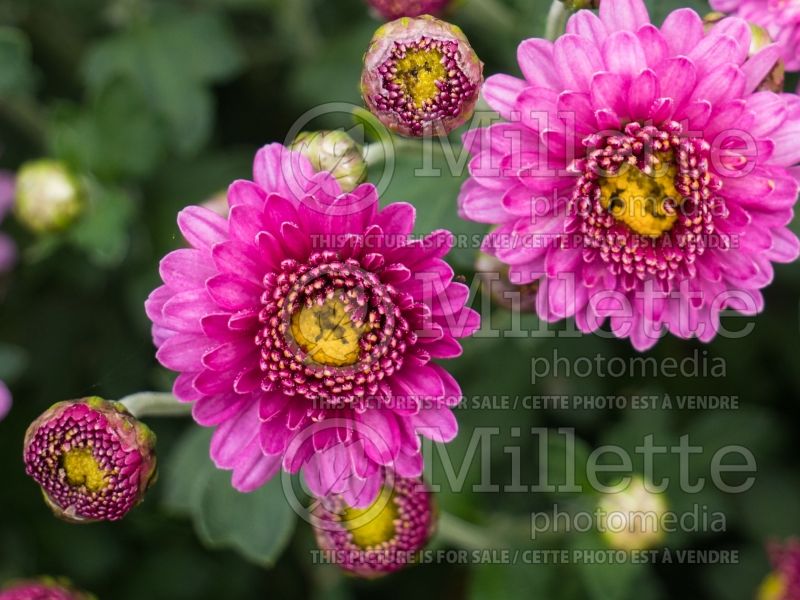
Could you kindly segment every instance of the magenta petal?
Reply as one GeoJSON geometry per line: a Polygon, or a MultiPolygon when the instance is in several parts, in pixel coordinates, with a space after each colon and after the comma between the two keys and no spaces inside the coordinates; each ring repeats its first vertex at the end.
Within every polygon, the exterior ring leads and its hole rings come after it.
{"type": "Polygon", "coordinates": [[[688,55],[697,45],[704,36],[704,25],[700,16],[690,8],[683,8],[670,13],[666,18],[661,29],[673,55],[688,55]]]}
{"type": "Polygon", "coordinates": [[[750,94],[760,85],[771,71],[781,56],[780,47],[775,43],[764,48],[754,56],[747,61],[742,67],[744,73],[747,81],[745,91],[750,94]]]}
{"type": "Polygon", "coordinates": [[[523,41],[519,46],[517,55],[520,68],[529,85],[543,88],[556,90],[561,87],[561,81],[555,68],[552,42],[536,38],[523,41]]]}
{"type": "Polygon", "coordinates": [[[599,48],[602,46],[608,34],[608,30],[600,18],[592,12],[587,10],[580,10],[573,15],[568,21],[566,29],[566,33],[574,34],[591,41],[599,48]]]}
{"type": "Polygon", "coordinates": [[[281,460],[279,455],[266,455],[262,452],[257,440],[253,440],[248,447],[240,456],[239,462],[233,468],[232,484],[234,488],[243,493],[253,492],[274,476],[280,468],[281,460]]]}
{"type": "Polygon", "coordinates": [[[416,217],[416,211],[412,204],[400,202],[390,204],[380,211],[375,219],[375,224],[379,226],[388,235],[394,235],[403,238],[412,233],[416,217]]]}
{"type": "Polygon", "coordinates": [[[258,403],[252,400],[244,404],[238,413],[221,424],[215,431],[212,437],[210,452],[211,458],[219,468],[232,469],[240,459],[243,452],[257,436],[260,422],[257,415],[258,403]]]}
{"type": "Polygon", "coordinates": [[[554,56],[555,67],[562,75],[565,89],[584,92],[589,90],[593,74],[604,69],[597,46],[587,39],[577,35],[567,34],[555,41],[554,56]]]}
{"type": "Polygon", "coordinates": [[[224,241],[227,236],[228,226],[226,220],[210,210],[199,206],[191,206],[182,210],[178,216],[178,225],[183,235],[191,246],[198,249],[210,249],[214,244],[224,241]]]}
{"type": "Polygon", "coordinates": [[[482,88],[482,93],[488,105],[506,119],[510,119],[515,109],[517,96],[529,85],[524,81],[508,75],[499,74],[491,76],[487,79],[482,88]]]}
{"type": "Polygon", "coordinates": [[[613,0],[609,2],[601,2],[600,11],[600,18],[608,28],[610,32],[619,31],[635,31],[640,27],[650,22],[649,15],[643,0],[613,0]]]}
{"type": "Polygon", "coordinates": [[[608,71],[621,74],[627,77],[633,77],[647,67],[647,59],[638,37],[632,31],[619,31],[609,36],[603,47],[603,58],[608,71]]]}
{"type": "Polygon", "coordinates": [[[202,338],[195,335],[179,334],[166,340],[159,349],[156,355],[157,358],[166,368],[178,371],[192,371],[199,372],[202,368],[201,359],[203,354],[208,348],[208,343],[202,338]]]}
{"type": "Polygon", "coordinates": [[[207,289],[213,300],[222,308],[235,311],[259,306],[259,299],[262,289],[257,285],[232,274],[219,274],[207,281],[207,289]]]}
{"type": "Polygon", "coordinates": [[[263,209],[266,196],[265,191],[259,186],[253,182],[244,180],[237,180],[230,185],[228,189],[227,196],[228,202],[231,207],[242,205],[250,206],[259,210],[263,209]]]}
{"type": "Polygon", "coordinates": [[[204,426],[214,426],[219,425],[240,412],[249,399],[245,396],[233,393],[229,393],[210,396],[203,396],[194,404],[192,414],[196,422],[204,426]]]}
{"type": "Polygon", "coordinates": [[[436,407],[424,407],[415,415],[411,419],[420,435],[436,442],[445,443],[453,440],[458,433],[458,425],[454,415],[451,409],[444,406],[436,407]]]}

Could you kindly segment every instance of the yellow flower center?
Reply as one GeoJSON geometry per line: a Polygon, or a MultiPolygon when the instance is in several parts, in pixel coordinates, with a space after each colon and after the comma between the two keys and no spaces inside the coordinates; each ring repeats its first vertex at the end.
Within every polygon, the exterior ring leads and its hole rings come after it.
{"type": "Polygon", "coordinates": [[[398,517],[397,509],[392,497],[392,491],[388,488],[384,488],[372,505],[367,508],[360,509],[354,508],[347,508],[343,516],[344,522],[353,537],[353,542],[361,548],[365,549],[379,546],[384,543],[392,540],[396,535],[396,521],[398,517]]]}
{"type": "Polygon", "coordinates": [[[784,598],[786,591],[786,583],[783,576],[779,573],[773,572],[766,578],[760,587],[758,593],[758,600],[781,600],[784,598]]]}
{"type": "Polygon", "coordinates": [[[630,164],[624,165],[619,172],[609,177],[600,177],[601,205],[610,212],[616,220],[625,224],[635,233],[656,238],[671,229],[678,218],[677,209],[683,200],[674,183],[677,171],[671,155],[665,154],[658,157],[662,162],[655,167],[655,172],[649,174],[630,164]]]}
{"type": "Polygon", "coordinates": [[[100,466],[90,449],[86,448],[69,450],[63,457],[62,464],[66,474],[67,482],[74,487],[84,486],[91,492],[98,492],[105,488],[106,484],[106,473],[100,466]]]}
{"type": "Polygon", "coordinates": [[[437,82],[446,79],[447,72],[442,62],[443,54],[438,50],[431,49],[427,50],[413,50],[406,53],[405,57],[397,61],[396,65],[397,71],[394,81],[401,87],[405,95],[412,99],[416,107],[420,108],[427,102],[435,99],[440,92],[437,82]]]}
{"type": "Polygon", "coordinates": [[[352,319],[343,302],[334,298],[319,304],[304,307],[292,316],[291,331],[293,338],[310,359],[319,364],[329,366],[345,366],[355,364],[359,359],[361,349],[359,342],[361,337],[369,328],[368,324],[357,323],[352,319]]]}

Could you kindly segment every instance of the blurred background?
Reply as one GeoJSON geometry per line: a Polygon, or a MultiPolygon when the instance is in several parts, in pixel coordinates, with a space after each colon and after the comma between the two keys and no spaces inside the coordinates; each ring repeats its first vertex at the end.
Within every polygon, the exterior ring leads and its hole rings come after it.
{"type": "MultiPolygon", "coordinates": [[[[121,523],[71,527],[53,518],[23,470],[21,450],[25,427],[54,401],[94,395],[115,399],[140,390],[169,390],[170,378],[156,363],[142,302],[158,283],[157,260],[180,243],[174,217],[181,208],[219,195],[233,179],[249,177],[252,158],[260,144],[284,140],[295,119],[314,106],[333,101],[360,104],[358,86],[361,58],[377,25],[361,0],[2,0],[0,12],[0,168],[13,172],[26,160],[47,156],[64,161],[83,179],[89,191],[89,207],[78,223],[63,234],[34,237],[8,218],[2,229],[17,241],[21,261],[0,283],[0,378],[8,383],[16,399],[10,415],[0,425],[0,580],[46,573],[65,576],[104,599],[207,599],[420,597],[493,599],[527,597],[551,600],[749,599],[770,569],[765,542],[800,534],[800,465],[796,433],[800,410],[800,266],[777,266],[775,282],[766,292],[766,309],[746,339],[719,339],[709,346],[665,337],[648,355],[658,359],[694,357],[709,368],[717,358],[726,363],[725,377],[546,377],[531,381],[532,357],[635,357],[629,342],[597,337],[479,337],[465,342],[465,355],[448,365],[468,396],[707,394],[737,396],[737,410],[533,410],[492,407],[459,410],[461,434],[450,446],[450,459],[459,467],[476,426],[499,428],[490,456],[493,481],[508,483],[511,463],[502,441],[519,446],[525,481],[537,481],[540,440],[529,436],[511,439],[511,427],[574,427],[579,465],[594,447],[612,443],[631,450],[652,433],[656,445],[674,445],[683,434],[705,450],[691,458],[692,474],[708,477],[713,452],[729,444],[744,445],[759,463],[756,484],[746,494],[726,495],[709,487],[700,494],[681,494],[676,485],[667,491],[668,504],[679,513],[697,506],[726,515],[726,531],[674,534],[664,541],[671,549],[738,550],[740,564],[562,565],[433,564],[419,566],[377,582],[356,581],[310,561],[314,540],[307,524],[293,517],[277,487],[244,498],[230,491],[227,475],[211,470],[206,448],[208,435],[187,421],[150,419],[159,439],[162,477],[143,505],[121,523]]],[[[598,548],[603,543],[593,532],[530,540],[530,513],[560,506],[593,506],[591,496],[471,492],[471,485],[480,481],[480,465],[475,460],[461,492],[441,488],[439,508],[474,525],[507,548],[598,548]]],[[[447,19],[461,25],[490,73],[516,71],[516,46],[521,39],[543,35],[547,0],[464,0],[447,19]]],[[[455,200],[463,177],[415,178],[419,153],[400,154],[384,201],[410,201],[418,208],[420,233],[444,226],[458,233],[482,233],[481,227],[458,220],[455,200]]],[[[681,5],[708,13],[707,3],[693,0],[649,0],[654,22],[681,5]]],[[[456,271],[472,283],[477,250],[463,247],[451,256],[456,271]]],[[[556,481],[563,470],[562,438],[552,435],[549,470],[556,481]]],[[[498,305],[491,314],[494,328],[511,328],[511,315],[498,305]]],[[[659,475],[676,476],[677,458],[663,462],[659,475]]],[[[535,332],[540,327],[534,315],[523,316],[521,329],[535,332]]],[[[434,455],[430,466],[434,482],[444,474],[434,455]]],[[[436,539],[434,548],[450,548],[446,540],[436,539]]]]}

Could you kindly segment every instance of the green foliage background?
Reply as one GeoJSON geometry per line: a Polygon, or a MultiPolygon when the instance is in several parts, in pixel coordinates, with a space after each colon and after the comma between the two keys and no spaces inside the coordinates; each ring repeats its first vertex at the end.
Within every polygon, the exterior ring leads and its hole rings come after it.
{"type": "MultiPolygon", "coordinates": [[[[67,161],[90,182],[91,210],[75,229],[60,237],[36,240],[8,223],[23,251],[23,263],[2,285],[0,309],[0,378],[9,382],[17,400],[9,418],[0,425],[0,580],[43,573],[63,574],[105,599],[202,599],[419,597],[566,600],[734,599],[749,598],[768,569],[764,540],[800,534],[800,466],[796,457],[800,391],[798,353],[800,274],[797,265],[776,268],[776,282],[766,291],[767,307],[747,339],[718,339],[710,347],[666,338],[649,354],[656,357],[723,357],[728,365],[726,378],[609,379],[548,378],[531,385],[530,360],[536,356],[633,357],[629,342],[597,338],[478,338],[465,342],[465,354],[451,365],[467,395],[604,394],[726,394],[739,396],[740,410],[726,412],[462,410],[458,413],[462,434],[452,445],[452,459],[458,466],[474,426],[498,427],[507,441],[511,427],[575,427],[582,441],[579,454],[609,442],[632,448],[652,433],[657,443],[673,444],[685,433],[708,451],[693,459],[694,472],[707,476],[711,453],[725,444],[743,444],[755,454],[759,467],[756,486],[746,494],[685,496],[670,488],[669,501],[677,511],[698,503],[728,516],[726,533],[675,536],[667,541],[674,548],[740,550],[740,565],[583,567],[579,566],[425,565],[372,584],[341,577],[335,569],[311,565],[312,537],[305,523],[294,523],[278,488],[269,487],[247,498],[229,491],[227,476],[211,469],[206,455],[207,433],[180,421],[154,420],[163,467],[161,481],[142,506],[121,524],[75,527],[53,520],[22,468],[21,447],[25,426],[52,402],[89,395],[117,398],[142,389],[169,389],[169,375],[157,367],[142,304],[157,282],[157,261],[178,244],[175,214],[182,207],[218,194],[233,178],[248,177],[254,150],[268,141],[282,141],[296,117],[321,102],[358,102],[360,59],[376,26],[360,0],[5,0],[0,3],[0,167],[14,169],[27,159],[48,155],[67,161]]],[[[463,27],[485,64],[487,73],[516,72],[515,49],[520,39],[543,34],[547,0],[464,0],[451,19],[463,27]]],[[[468,490],[480,478],[477,466],[469,472],[465,492],[438,494],[441,508],[482,528],[511,548],[530,548],[529,514],[562,502],[582,504],[589,500],[537,494],[479,494],[468,490]]],[[[457,219],[455,201],[461,177],[414,179],[415,158],[401,156],[385,200],[414,202],[421,232],[444,226],[462,234],[482,231],[457,219]]],[[[518,439],[528,482],[535,481],[539,453],[535,437],[518,439]]],[[[696,0],[650,0],[653,19],[659,23],[670,9],[689,5],[704,13],[708,5],[696,0]]],[[[536,547],[593,548],[599,541],[590,535],[552,539],[536,547]]],[[[501,483],[508,481],[509,458],[497,443],[491,471],[501,483]]],[[[471,282],[474,253],[467,249],[453,255],[455,268],[471,282]]],[[[508,314],[498,307],[492,316],[497,326],[510,326],[508,314]]],[[[528,316],[522,325],[536,331],[536,319],[528,316]]],[[[560,472],[556,453],[551,471],[560,472]]]]}

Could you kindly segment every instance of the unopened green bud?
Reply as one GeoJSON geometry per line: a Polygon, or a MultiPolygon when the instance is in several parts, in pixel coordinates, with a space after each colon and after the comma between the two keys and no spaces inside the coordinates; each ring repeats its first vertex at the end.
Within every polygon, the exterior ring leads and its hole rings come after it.
{"type": "Polygon", "coordinates": [[[291,145],[290,149],[301,153],[308,158],[315,170],[330,172],[339,183],[343,192],[350,192],[367,179],[367,165],[363,155],[363,149],[348,134],[341,130],[301,132],[291,145]]]}
{"type": "Polygon", "coordinates": [[[26,163],[20,169],[17,175],[15,213],[19,221],[27,228],[35,233],[49,233],[64,230],[75,221],[82,212],[85,205],[85,195],[81,184],[76,176],[62,162],[46,159],[26,163]]]}

